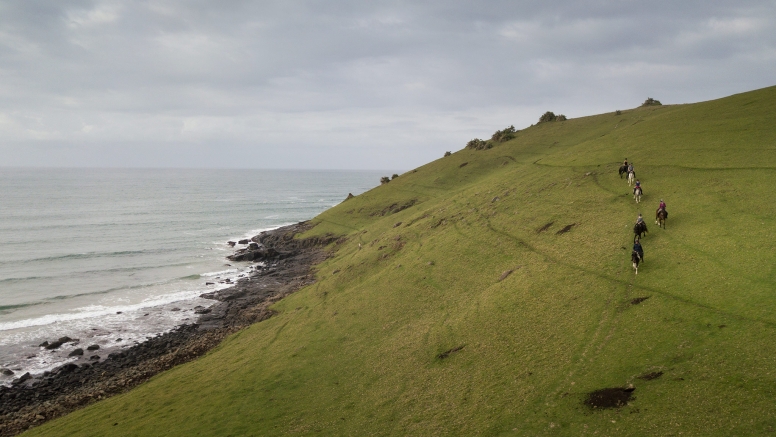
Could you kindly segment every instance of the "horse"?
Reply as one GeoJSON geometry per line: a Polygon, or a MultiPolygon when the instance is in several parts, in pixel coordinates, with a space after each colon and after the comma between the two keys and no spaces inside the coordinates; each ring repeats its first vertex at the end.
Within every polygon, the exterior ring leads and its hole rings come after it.
{"type": "Polygon", "coordinates": [[[640,254],[636,251],[634,249],[631,256],[632,266],[635,271],[635,274],[638,274],[638,268],[640,261],[641,263],[641,258],[640,254]]]}
{"type": "Polygon", "coordinates": [[[634,242],[637,238],[641,239],[644,234],[648,233],[648,229],[647,228],[646,223],[642,222],[640,223],[636,223],[634,226],[633,231],[635,235],[634,236],[634,242]]]}
{"type": "Polygon", "coordinates": [[[636,202],[636,203],[640,203],[640,202],[642,195],[642,191],[641,187],[635,187],[634,190],[634,198],[636,202]]]}
{"type": "Polygon", "coordinates": [[[622,175],[627,173],[628,166],[626,165],[621,165],[619,168],[619,175],[621,179],[622,177],[622,175]]]}
{"type": "Polygon", "coordinates": [[[657,211],[656,216],[656,224],[664,229],[665,229],[665,223],[667,218],[667,214],[666,210],[661,208],[657,211]]]}
{"type": "Polygon", "coordinates": [[[636,179],[635,175],[635,171],[630,171],[629,173],[628,171],[627,180],[629,186],[630,186],[634,184],[636,179]]]}

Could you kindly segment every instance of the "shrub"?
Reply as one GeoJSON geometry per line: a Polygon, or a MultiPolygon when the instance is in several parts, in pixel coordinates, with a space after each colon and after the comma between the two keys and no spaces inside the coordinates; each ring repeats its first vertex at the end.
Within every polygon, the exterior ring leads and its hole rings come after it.
{"type": "Polygon", "coordinates": [[[622,111],[620,110],[616,110],[615,113],[615,115],[621,115],[622,113],[622,111]]]}
{"type": "Polygon", "coordinates": [[[542,115],[539,120],[539,123],[557,121],[563,121],[568,120],[566,116],[562,114],[557,115],[550,111],[548,111],[542,115]]]}
{"type": "Polygon", "coordinates": [[[514,138],[517,131],[513,125],[512,125],[504,129],[496,131],[492,136],[491,141],[498,142],[504,142],[514,138]]]}
{"type": "Polygon", "coordinates": [[[452,155],[453,154],[449,151],[446,151],[444,155],[444,157],[447,157],[452,155]]]}
{"type": "Polygon", "coordinates": [[[390,182],[390,178],[386,176],[382,176],[380,180],[381,185],[384,184],[386,184],[390,182]]]}
{"type": "Polygon", "coordinates": [[[476,139],[476,138],[469,141],[466,146],[467,148],[477,150],[483,150],[492,148],[492,144],[489,142],[480,139],[476,139]]]}
{"type": "Polygon", "coordinates": [[[662,105],[662,103],[661,102],[650,97],[641,105],[642,107],[649,106],[655,106],[662,105]]]}
{"type": "Polygon", "coordinates": [[[397,174],[393,174],[391,178],[391,180],[398,178],[400,176],[397,174]]]}

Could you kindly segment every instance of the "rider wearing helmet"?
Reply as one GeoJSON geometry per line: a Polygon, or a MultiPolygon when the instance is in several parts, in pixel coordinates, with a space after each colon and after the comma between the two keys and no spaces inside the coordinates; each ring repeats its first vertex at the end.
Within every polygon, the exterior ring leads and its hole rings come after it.
{"type": "Polygon", "coordinates": [[[658,208],[656,211],[656,220],[657,218],[658,213],[659,215],[660,210],[662,210],[666,212],[666,216],[667,218],[667,214],[666,205],[662,198],[661,200],[660,198],[660,203],[658,208]]]}
{"type": "MultiPolygon", "coordinates": [[[[632,162],[631,164],[628,164],[628,172],[633,172],[634,170],[632,162]]],[[[627,165],[627,162],[626,163],[627,165]]]]}
{"type": "Polygon", "coordinates": [[[642,192],[642,196],[643,194],[643,190],[641,186],[640,187],[640,182],[641,181],[637,180],[635,181],[635,185],[633,189],[633,193],[636,194],[636,189],[640,189],[642,192]]]}
{"type": "Polygon", "coordinates": [[[644,259],[644,254],[643,249],[638,239],[637,238],[634,242],[633,247],[633,251],[638,253],[641,260],[643,261],[644,259]]]}
{"type": "Polygon", "coordinates": [[[640,224],[643,223],[643,218],[641,213],[640,212],[637,218],[636,223],[636,224],[640,224]]]}

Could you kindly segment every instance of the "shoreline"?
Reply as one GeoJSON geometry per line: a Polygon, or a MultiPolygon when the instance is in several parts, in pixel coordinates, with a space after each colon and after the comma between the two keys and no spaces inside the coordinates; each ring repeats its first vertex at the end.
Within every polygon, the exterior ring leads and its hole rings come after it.
{"type": "Polygon", "coordinates": [[[203,298],[215,300],[214,304],[197,312],[198,317],[195,323],[180,325],[168,332],[148,339],[124,350],[111,353],[104,360],[80,365],[69,363],[39,375],[23,375],[10,387],[0,386],[0,436],[12,436],[105,398],[128,391],[159,373],[202,356],[228,336],[254,323],[267,319],[274,314],[269,308],[271,304],[315,281],[311,269],[327,257],[325,246],[337,240],[334,236],[319,237],[297,240],[295,236],[313,228],[307,221],[260,233],[253,237],[248,248],[238,250],[226,258],[232,261],[258,263],[249,275],[234,282],[234,286],[201,294],[203,298]]]}

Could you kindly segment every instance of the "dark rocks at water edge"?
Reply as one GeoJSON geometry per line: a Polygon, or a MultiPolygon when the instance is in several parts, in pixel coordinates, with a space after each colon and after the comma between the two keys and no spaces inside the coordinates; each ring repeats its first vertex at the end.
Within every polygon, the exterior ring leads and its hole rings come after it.
{"type": "MultiPolygon", "coordinates": [[[[41,375],[25,375],[15,380],[10,387],[0,386],[0,436],[10,436],[109,396],[124,392],[162,371],[200,356],[219,344],[226,336],[254,323],[271,317],[270,304],[314,281],[310,268],[326,258],[324,246],[337,240],[332,236],[300,240],[293,239],[295,235],[310,229],[308,224],[300,223],[264,233],[252,238],[258,247],[276,256],[253,270],[249,277],[239,279],[231,287],[201,295],[218,302],[208,308],[200,307],[194,309],[199,316],[196,323],[184,325],[122,351],[89,356],[80,348],[80,355],[73,355],[74,361],[41,375]]],[[[66,343],[77,343],[79,340],[64,337],[40,347],[46,347],[59,343],[54,349],[66,343]]],[[[87,351],[100,349],[99,345],[89,345],[87,351]]]]}

